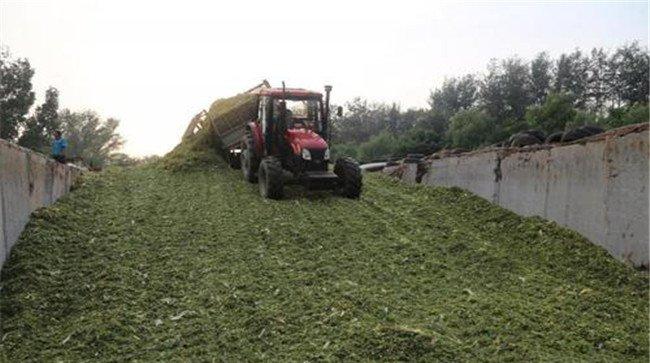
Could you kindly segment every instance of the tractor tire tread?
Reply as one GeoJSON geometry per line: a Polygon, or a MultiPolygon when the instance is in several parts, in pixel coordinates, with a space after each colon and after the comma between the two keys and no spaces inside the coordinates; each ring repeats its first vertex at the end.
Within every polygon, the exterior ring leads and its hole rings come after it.
{"type": "Polygon", "coordinates": [[[340,187],[339,191],[342,196],[353,199],[359,198],[362,187],[362,174],[358,163],[350,158],[345,157],[337,160],[334,167],[334,172],[340,179],[340,187]]]}
{"type": "Polygon", "coordinates": [[[258,174],[260,186],[260,193],[263,197],[271,199],[282,199],[284,192],[283,169],[281,163],[277,157],[269,156],[261,160],[258,174]]]}
{"type": "Polygon", "coordinates": [[[259,162],[256,160],[255,156],[251,154],[251,151],[254,150],[254,143],[251,135],[247,134],[244,141],[245,146],[241,153],[240,160],[241,169],[243,173],[245,180],[251,183],[255,183],[259,180],[256,172],[259,166],[259,162]]]}

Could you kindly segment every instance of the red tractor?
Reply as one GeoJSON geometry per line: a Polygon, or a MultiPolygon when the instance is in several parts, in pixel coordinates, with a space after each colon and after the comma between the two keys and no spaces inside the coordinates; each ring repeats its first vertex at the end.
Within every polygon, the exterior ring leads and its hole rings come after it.
{"type": "MultiPolygon", "coordinates": [[[[325,100],[321,94],[303,89],[283,88],[264,88],[259,91],[258,118],[245,125],[243,138],[240,144],[241,148],[240,161],[241,169],[246,180],[252,183],[258,182],[261,195],[266,198],[279,199],[283,197],[285,184],[293,183],[303,185],[312,190],[329,189],[337,191],[342,195],[349,198],[359,198],[362,186],[362,174],[357,162],[349,158],[340,158],[334,164],[333,171],[329,169],[330,162],[329,135],[329,97],[332,86],[325,86],[325,100]]],[[[336,110],[340,116],[342,111],[340,107],[336,110]]]]}

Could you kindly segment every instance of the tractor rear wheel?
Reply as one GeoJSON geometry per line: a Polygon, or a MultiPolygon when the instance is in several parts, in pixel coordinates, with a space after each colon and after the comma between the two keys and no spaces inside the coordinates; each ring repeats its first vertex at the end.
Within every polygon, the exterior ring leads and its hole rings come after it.
{"type": "Polygon", "coordinates": [[[251,183],[257,182],[258,178],[256,173],[259,163],[258,159],[254,154],[254,147],[253,142],[251,137],[246,137],[244,144],[244,148],[241,153],[240,158],[241,169],[245,179],[246,180],[251,183]]]}
{"type": "Polygon", "coordinates": [[[263,159],[260,164],[258,173],[260,194],[265,198],[276,199],[280,199],[283,197],[284,191],[283,170],[280,162],[276,157],[270,156],[263,159]]]}
{"type": "Polygon", "coordinates": [[[342,196],[349,198],[359,198],[362,187],[362,177],[361,170],[358,163],[352,159],[345,157],[337,160],[334,167],[334,172],[339,178],[339,191],[342,196]]]}

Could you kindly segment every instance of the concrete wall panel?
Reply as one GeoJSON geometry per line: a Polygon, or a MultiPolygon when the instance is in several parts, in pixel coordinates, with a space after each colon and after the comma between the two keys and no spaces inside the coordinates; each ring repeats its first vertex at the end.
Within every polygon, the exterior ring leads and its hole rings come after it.
{"type": "Polygon", "coordinates": [[[28,220],[31,209],[29,187],[29,158],[27,153],[16,147],[12,146],[3,151],[3,158],[2,173],[6,175],[3,179],[3,198],[4,208],[6,215],[4,216],[5,226],[4,225],[7,252],[10,251],[28,220]]]}
{"type": "Polygon", "coordinates": [[[417,171],[417,167],[418,167],[416,163],[405,163],[404,166],[404,171],[402,176],[401,179],[406,182],[411,184],[415,184],[416,183],[417,171]]]}
{"type": "Polygon", "coordinates": [[[32,212],[41,207],[52,203],[69,191],[72,184],[77,177],[81,175],[81,170],[73,166],[62,165],[43,155],[17,146],[4,140],[0,140],[0,269],[8,256],[11,249],[18,239],[32,212]]]}
{"type": "Polygon", "coordinates": [[[432,160],[427,167],[428,171],[423,177],[421,182],[426,184],[451,187],[456,186],[470,191],[488,200],[493,201],[496,194],[495,171],[498,159],[496,152],[486,152],[459,157],[451,157],[442,159],[432,160]]]}
{"type": "Polygon", "coordinates": [[[545,212],[547,182],[549,171],[549,150],[537,150],[537,151],[514,153],[504,155],[501,159],[500,164],[501,177],[499,183],[499,193],[495,201],[496,203],[525,216],[530,216],[535,215],[544,216],[545,212]]]}
{"type": "Polygon", "coordinates": [[[421,183],[437,186],[453,186],[460,187],[524,216],[540,216],[579,232],[595,244],[603,247],[618,259],[640,265],[649,265],[649,155],[649,134],[647,125],[636,125],[606,133],[580,143],[554,147],[490,150],[431,160],[421,183]]]}
{"type": "Polygon", "coordinates": [[[608,139],[605,146],[606,154],[605,162],[606,168],[605,211],[604,220],[607,227],[604,238],[604,246],[618,257],[636,264],[647,264],[650,253],[648,239],[648,198],[649,176],[648,157],[650,153],[648,143],[648,132],[639,134],[631,134],[624,138],[616,139],[608,139]]]}

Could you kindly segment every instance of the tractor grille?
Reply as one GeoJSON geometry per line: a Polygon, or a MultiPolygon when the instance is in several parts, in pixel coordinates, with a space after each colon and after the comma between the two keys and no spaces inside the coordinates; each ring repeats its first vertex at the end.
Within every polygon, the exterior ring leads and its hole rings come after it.
{"type": "Polygon", "coordinates": [[[311,156],[312,156],[312,160],[323,160],[324,156],[324,150],[310,150],[311,156]]]}
{"type": "Polygon", "coordinates": [[[305,171],[320,171],[327,170],[327,164],[324,160],[324,150],[310,150],[310,152],[312,159],[311,161],[305,161],[304,168],[305,171]]]}

